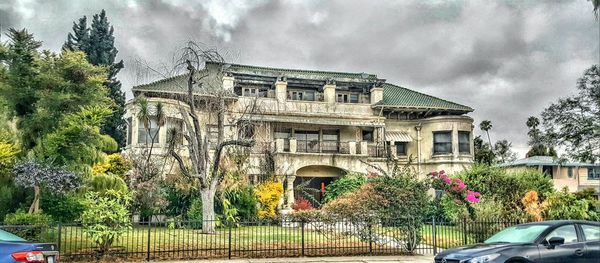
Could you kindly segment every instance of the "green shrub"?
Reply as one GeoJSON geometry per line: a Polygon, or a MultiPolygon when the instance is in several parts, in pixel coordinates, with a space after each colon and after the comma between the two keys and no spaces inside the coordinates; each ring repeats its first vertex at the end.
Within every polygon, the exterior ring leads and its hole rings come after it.
{"type": "MultiPolygon", "coordinates": [[[[229,203],[230,209],[234,207],[237,211],[237,215],[240,219],[245,220],[252,220],[258,217],[257,205],[258,201],[253,188],[250,186],[244,186],[221,194],[221,199],[226,199],[229,203]]],[[[220,214],[224,214],[223,200],[220,202],[216,202],[217,206],[216,211],[220,214]]]]}
{"type": "Polygon", "coordinates": [[[562,190],[548,194],[543,204],[544,210],[542,214],[544,219],[549,220],[567,219],[592,220],[596,220],[600,217],[597,212],[590,209],[590,201],[586,199],[578,199],[576,195],[569,192],[566,187],[562,190]]]}
{"type": "Polygon", "coordinates": [[[354,191],[358,189],[368,181],[366,175],[358,173],[348,173],[326,186],[325,190],[325,194],[324,198],[323,203],[326,203],[344,194],[345,193],[354,191]]]}
{"type": "Polygon", "coordinates": [[[201,198],[197,198],[192,200],[190,207],[187,212],[187,219],[191,221],[196,221],[201,222],[202,220],[203,213],[202,206],[202,202],[201,198]]]}
{"type": "Polygon", "coordinates": [[[81,221],[84,231],[87,235],[97,246],[97,251],[101,257],[108,251],[113,243],[131,227],[129,212],[128,208],[131,202],[131,197],[129,193],[112,190],[107,190],[101,193],[95,192],[90,192],[86,193],[84,202],[86,209],[81,216],[81,221]]]}
{"type": "Polygon", "coordinates": [[[91,178],[87,183],[89,190],[96,192],[104,192],[108,190],[112,190],[122,192],[127,192],[128,190],[127,185],[123,179],[117,175],[113,174],[99,174],[91,177],[91,178]]]}
{"type": "Polygon", "coordinates": [[[75,194],[63,194],[43,193],[41,200],[41,207],[44,212],[49,215],[55,220],[61,222],[72,222],[80,218],[81,215],[85,209],[82,198],[75,194]]]}
{"type": "Polygon", "coordinates": [[[22,210],[18,210],[17,212],[11,214],[7,214],[4,221],[4,225],[11,225],[9,233],[11,232],[25,239],[32,241],[39,241],[43,240],[43,234],[47,231],[50,226],[52,219],[49,215],[42,213],[36,213],[30,214],[22,210]]]}
{"type": "Polygon", "coordinates": [[[541,199],[544,199],[547,193],[554,192],[554,186],[551,178],[545,174],[537,170],[533,169],[527,169],[523,171],[509,173],[509,177],[510,176],[516,177],[519,184],[519,188],[518,190],[521,197],[526,193],[530,191],[536,191],[541,199]]]}

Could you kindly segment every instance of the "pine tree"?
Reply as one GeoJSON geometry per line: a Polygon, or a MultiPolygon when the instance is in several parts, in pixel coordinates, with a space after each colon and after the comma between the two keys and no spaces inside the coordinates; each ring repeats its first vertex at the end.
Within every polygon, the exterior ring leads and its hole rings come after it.
{"type": "Polygon", "coordinates": [[[73,22],[73,34],[71,33],[68,34],[67,40],[63,46],[64,50],[74,51],[78,50],[86,53],[89,51],[90,37],[90,31],[87,27],[87,18],[88,17],[84,16],[77,21],[79,23],[73,22]]]}
{"type": "Polygon", "coordinates": [[[121,82],[115,77],[124,66],[122,60],[115,64],[115,59],[118,52],[114,45],[114,29],[108,21],[105,10],[101,10],[100,14],[95,14],[91,24],[91,28],[87,28],[86,20],[85,16],[79,19],[79,23],[74,23],[73,30],[73,35],[69,33],[65,47],[70,48],[76,48],[86,53],[87,59],[91,64],[109,67],[106,86],[109,90],[109,95],[114,103],[113,114],[106,122],[102,129],[102,132],[109,135],[117,141],[120,147],[125,144],[125,121],[123,120],[125,100],[125,94],[121,90],[121,82]]]}

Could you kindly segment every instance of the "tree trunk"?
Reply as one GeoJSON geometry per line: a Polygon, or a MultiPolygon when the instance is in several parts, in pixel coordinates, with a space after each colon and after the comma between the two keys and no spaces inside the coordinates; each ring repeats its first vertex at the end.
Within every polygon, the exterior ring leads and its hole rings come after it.
{"type": "Polygon", "coordinates": [[[37,185],[36,185],[34,187],[34,199],[29,209],[29,212],[30,214],[39,212],[40,191],[40,187],[37,185]]]}
{"type": "Polygon", "coordinates": [[[202,190],[201,189],[202,207],[202,232],[206,234],[211,234],[215,232],[216,219],[215,215],[214,206],[214,201],[216,190],[209,187],[202,190]]]}

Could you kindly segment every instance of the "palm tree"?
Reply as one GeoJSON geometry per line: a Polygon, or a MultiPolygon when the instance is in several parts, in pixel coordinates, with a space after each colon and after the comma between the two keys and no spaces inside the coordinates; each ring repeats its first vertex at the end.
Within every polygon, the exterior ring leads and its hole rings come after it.
{"type": "Polygon", "coordinates": [[[489,134],[489,130],[491,130],[492,126],[492,125],[491,121],[487,120],[485,120],[481,122],[479,126],[481,130],[486,132],[488,139],[489,144],[491,150],[492,146],[491,139],[489,134]]]}
{"type": "Polygon", "coordinates": [[[600,6],[600,0],[589,0],[587,1],[591,1],[593,6],[593,11],[596,18],[597,19],[598,19],[600,6]]]}
{"type": "Polygon", "coordinates": [[[527,127],[531,129],[536,129],[540,122],[538,118],[534,116],[531,116],[527,119],[526,123],[527,127]]]}
{"type": "MultiPolygon", "coordinates": [[[[149,164],[152,153],[153,147],[155,142],[156,136],[159,136],[160,128],[165,125],[166,120],[166,116],[164,112],[163,104],[159,101],[155,106],[155,111],[152,115],[148,101],[145,97],[139,97],[135,100],[139,110],[137,115],[138,119],[142,122],[147,133],[150,137],[150,145],[147,158],[146,164],[149,164]],[[151,129],[152,121],[156,121],[157,128],[156,132],[152,135],[151,129]]],[[[148,140],[145,141],[146,146],[148,146],[148,140]]]]}

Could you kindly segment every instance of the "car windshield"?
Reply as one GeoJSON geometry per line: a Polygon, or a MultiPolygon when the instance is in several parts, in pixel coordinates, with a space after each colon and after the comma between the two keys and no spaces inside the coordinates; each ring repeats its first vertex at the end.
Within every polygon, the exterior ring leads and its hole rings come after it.
{"type": "Polygon", "coordinates": [[[519,225],[510,227],[509,227],[497,233],[485,241],[483,243],[530,243],[534,242],[537,237],[545,230],[550,226],[546,225],[519,225]]]}
{"type": "Polygon", "coordinates": [[[19,242],[26,241],[26,240],[15,235],[10,233],[3,230],[0,230],[0,241],[17,242],[19,242]]]}

